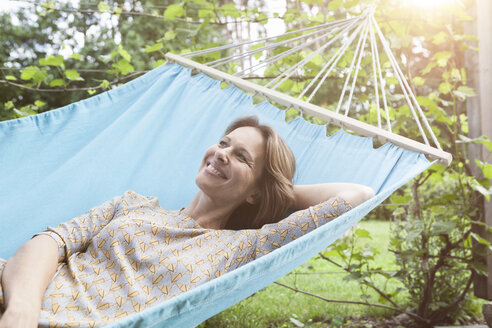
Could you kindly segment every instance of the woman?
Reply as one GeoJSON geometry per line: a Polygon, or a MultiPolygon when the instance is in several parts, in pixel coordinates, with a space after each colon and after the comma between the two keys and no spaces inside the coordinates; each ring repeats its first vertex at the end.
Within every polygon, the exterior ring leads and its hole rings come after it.
{"type": "Polygon", "coordinates": [[[292,186],[295,164],[291,151],[272,128],[259,124],[255,117],[246,117],[232,123],[221,140],[206,151],[196,178],[199,190],[189,205],[178,211],[166,211],[159,207],[157,199],[127,192],[77,218],[40,233],[21,247],[6,263],[0,261],[2,276],[0,294],[5,311],[0,321],[0,327],[64,326],[80,324],[91,326],[123,317],[173,297],[265,254],[328,221],[373,196],[373,191],[368,187],[354,184],[338,183],[298,186],[292,186]],[[275,224],[289,209],[295,211],[308,207],[275,224]]]}

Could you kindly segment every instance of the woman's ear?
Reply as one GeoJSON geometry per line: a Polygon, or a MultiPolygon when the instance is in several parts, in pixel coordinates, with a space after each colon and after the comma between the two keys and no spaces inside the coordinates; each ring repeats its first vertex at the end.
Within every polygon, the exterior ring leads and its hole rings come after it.
{"type": "Polygon", "coordinates": [[[256,191],[250,195],[246,198],[246,202],[252,205],[256,203],[259,197],[259,193],[260,192],[256,191]]]}

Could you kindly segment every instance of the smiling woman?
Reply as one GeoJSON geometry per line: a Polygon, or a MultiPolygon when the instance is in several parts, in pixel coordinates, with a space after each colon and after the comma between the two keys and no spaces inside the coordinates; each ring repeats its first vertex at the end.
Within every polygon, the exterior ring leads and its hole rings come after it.
{"type": "Polygon", "coordinates": [[[264,147],[265,142],[260,131],[253,127],[245,126],[234,130],[222,138],[219,143],[209,148],[206,152],[199,172],[196,178],[196,183],[200,190],[196,195],[192,202],[184,211],[193,217],[201,217],[197,222],[204,227],[218,229],[226,227],[227,222],[233,211],[245,202],[251,205],[255,204],[258,198],[264,163],[264,147]],[[197,212],[198,206],[204,211],[203,215],[197,212]]]}
{"type": "Polygon", "coordinates": [[[0,304],[5,310],[0,320],[0,327],[71,326],[83,323],[92,326],[115,320],[143,310],[147,307],[163,302],[260,257],[319,227],[361,203],[374,195],[371,188],[356,184],[334,183],[298,186],[292,186],[295,164],[292,152],[272,128],[260,124],[255,117],[246,117],[233,122],[219,142],[205,152],[196,180],[199,190],[189,205],[182,210],[166,211],[160,207],[157,198],[143,196],[129,191],[91,210],[85,214],[40,233],[26,243],[6,262],[0,259],[1,286],[0,291],[0,304]],[[224,229],[232,218],[241,224],[242,230],[224,229]],[[294,210],[304,208],[279,221],[282,215],[289,207],[294,210]]]}
{"type": "Polygon", "coordinates": [[[198,204],[210,198],[215,200],[205,212],[205,217],[201,222],[208,227],[207,218],[213,218],[215,227],[234,229],[258,228],[267,223],[277,222],[294,203],[294,192],[292,182],[295,170],[295,158],[290,149],[271,127],[259,123],[256,117],[244,117],[232,123],[228,128],[219,143],[211,147],[206,151],[196,182],[200,189],[191,204],[185,209],[193,218],[198,204]],[[223,202],[221,208],[217,208],[219,200],[223,202]]]}

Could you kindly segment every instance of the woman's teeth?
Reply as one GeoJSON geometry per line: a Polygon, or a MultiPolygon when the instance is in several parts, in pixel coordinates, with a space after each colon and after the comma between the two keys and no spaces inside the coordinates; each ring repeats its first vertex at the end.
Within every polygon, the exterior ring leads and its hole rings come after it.
{"type": "Polygon", "coordinates": [[[210,170],[210,171],[219,176],[223,178],[225,178],[225,177],[222,173],[217,170],[210,164],[206,167],[210,170]]]}

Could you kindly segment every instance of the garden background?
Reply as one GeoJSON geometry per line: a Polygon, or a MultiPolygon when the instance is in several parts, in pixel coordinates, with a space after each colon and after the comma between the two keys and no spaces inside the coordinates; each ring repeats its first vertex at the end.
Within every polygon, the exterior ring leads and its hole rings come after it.
{"type": "MultiPolygon", "coordinates": [[[[369,5],[376,5],[375,17],[390,45],[445,151],[452,153],[454,160],[448,168],[437,164],[395,193],[346,236],[279,281],[203,323],[201,327],[395,327],[417,327],[473,322],[481,318],[480,307],[484,300],[474,296],[474,287],[478,295],[487,298],[487,251],[491,248],[486,221],[486,208],[490,206],[492,168],[488,154],[492,151],[492,143],[483,131],[474,77],[476,73],[479,40],[477,36],[477,1],[439,0],[331,0],[266,1],[262,0],[210,1],[198,0],[167,1],[160,0],[52,1],[3,1],[0,14],[0,120],[9,120],[51,110],[113,88],[163,64],[165,52],[183,53],[280,33],[358,15],[369,5]]],[[[401,95],[395,94],[389,100],[389,114],[394,121],[393,132],[416,139],[417,128],[401,95]]],[[[288,94],[300,90],[321,67],[315,56],[304,73],[283,83],[279,89],[288,94]]],[[[327,80],[313,101],[329,109],[336,105],[340,81],[335,77],[327,80]]],[[[364,58],[357,82],[358,90],[371,85],[370,58],[364,58]]],[[[368,106],[368,112],[358,113],[360,119],[373,124],[376,119],[374,106],[368,106]]],[[[354,101],[363,104],[369,101],[364,92],[354,93],[354,101]]],[[[351,62],[353,52],[348,51],[339,64],[343,68],[351,62]]],[[[277,64],[288,66],[300,58],[291,55],[277,64]]],[[[396,78],[388,72],[384,75],[387,85],[397,85],[396,78]]],[[[275,77],[278,70],[265,70],[265,80],[275,77]]],[[[289,120],[301,114],[290,108],[286,116],[289,120]]],[[[388,59],[380,49],[383,68],[389,68],[388,59]]],[[[212,53],[207,59],[220,58],[221,53],[212,53]]],[[[308,117],[314,123],[323,123],[308,117]]]]}

